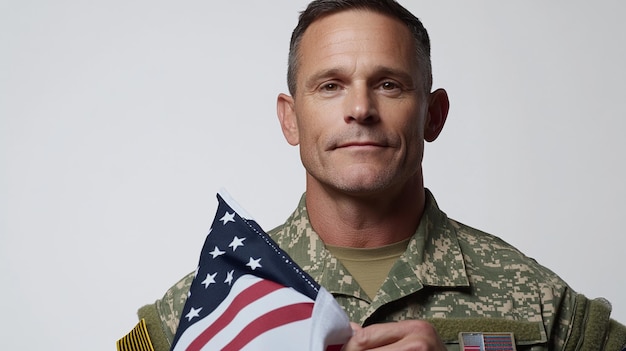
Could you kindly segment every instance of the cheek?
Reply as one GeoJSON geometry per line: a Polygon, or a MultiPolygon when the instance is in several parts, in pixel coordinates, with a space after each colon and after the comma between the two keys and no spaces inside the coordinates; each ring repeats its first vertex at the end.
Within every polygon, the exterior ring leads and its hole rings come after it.
{"type": "Polygon", "coordinates": [[[301,112],[298,116],[298,122],[299,146],[299,150],[302,162],[306,165],[310,163],[313,158],[314,160],[317,147],[317,142],[320,138],[319,131],[316,126],[310,115],[305,114],[301,112]]]}
{"type": "Polygon", "coordinates": [[[424,146],[424,132],[423,119],[416,117],[407,118],[404,123],[397,125],[397,130],[402,136],[405,149],[405,157],[412,160],[409,162],[419,162],[422,157],[424,146]]]}
{"type": "Polygon", "coordinates": [[[299,131],[300,147],[309,150],[314,146],[315,142],[318,138],[318,131],[315,129],[313,124],[309,122],[300,122],[298,127],[299,131]]]}
{"type": "Polygon", "coordinates": [[[337,127],[333,122],[331,113],[325,108],[317,105],[315,106],[306,106],[296,111],[298,116],[297,120],[301,146],[303,144],[310,148],[322,142],[327,134],[337,127]]]}
{"type": "Polygon", "coordinates": [[[406,142],[413,144],[419,141],[423,140],[424,132],[424,128],[423,124],[420,119],[416,117],[406,118],[403,123],[396,124],[396,129],[406,140],[406,142]]]}

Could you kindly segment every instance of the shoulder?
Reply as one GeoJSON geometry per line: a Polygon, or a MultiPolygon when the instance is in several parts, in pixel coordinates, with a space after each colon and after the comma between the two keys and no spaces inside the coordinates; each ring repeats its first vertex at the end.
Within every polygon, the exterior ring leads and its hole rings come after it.
{"type": "MultiPolygon", "coordinates": [[[[166,340],[169,345],[174,338],[185,303],[187,299],[190,287],[194,277],[194,271],[187,274],[169,288],[162,297],[151,304],[146,305],[139,309],[138,313],[139,319],[145,319],[149,334],[152,339],[157,339],[166,340]]],[[[267,233],[271,236],[279,235],[283,226],[278,226],[267,233]]]]}
{"type": "Polygon", "coordinates": [[[163,340],[167,342],[167,345],[170,345],[175,335],[184,306],[187,299],[189,290],[194,276],[193,272],[186,275],[167,290],[163,297],[157,300],[153,304],[149,304],[139,309],[138,313],[139,319],[145,319],[149,334],[152,339],[163,340]]]}
{"type": "Polygon", "coordinates": [[[465,272],[470,283],[469,294],[464,295],[464,300],[487,316],[492,309],[496,315],[503,315],[510,319],[542,322],[550,349],[573,349],[579,345],[593,346],[604,345],[604,349],[619,350],[626,342],[626,327],[610,319],[610,304],[604,299],[589,299],[571,289],[567,283],[556,274],[499,237],[474,228],[450,218],[436,206],[436,202],[431,198],[429,214],[432,219],[431,225],[445,236],[455,238],[462,253],[465,272]]]}
{"type": "Polygon", "coordinates": [[[448,219],[448,224],[456,233],[466,264],[468,270],[473,273],[482,272],[482,273],[505,274],[508,272],[515,272],[516,276],[534,277],[538,282],[548,284],[554,288],[562,290],[567,288],[567,284],[554,272],[538,263],[535,259],[529,257],[516,248],[499,237],[471,227],[452,219],[448,219]]]}
{"type": "Polygon", "coordinates": [[[531,289],[534,293],[563,295],[565,291],[570,290],[566,283],[556,274],[499,237],[466,225],[447,216],[445,212],[441,211],[431,193],[427,191],[427,206],[424,214],[429,223],[429,233],[435,238],[442,240],[446,238],[456,239],[463,258],[467,277],[470,281],[471,285],[483,288],[482,292],[488,291],[493,293],[520,290],[520,297],[524,295],[523,291],[531,289]]]}
{"type": "Polygon", "coordinates": [[[564,345],[572,331],[572,320],[575,315],[576,307],[584,297],[573,291],[563,279],[553,272],[500,238],[456,221],[449,218],[448,223],[451,229],[455,231],[462,251],[466,267],[466,271],[473,293],[482,301],[499,306],[499,312],[505,311],[511,317],[540,322],[544,325],[547,339],[556,350],[564,345]]]}

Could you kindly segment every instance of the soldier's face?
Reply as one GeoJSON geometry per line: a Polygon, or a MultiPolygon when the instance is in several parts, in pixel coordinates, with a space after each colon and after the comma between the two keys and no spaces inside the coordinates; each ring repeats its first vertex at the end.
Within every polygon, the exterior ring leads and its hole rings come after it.
{"type": "MultiPolygon", "coordinates": [[[[283,95],[285,113],[281,120],[286,138],[293,145],[299,144],[302,162],[307,172],[307,182],[349,193],[373,193],[395,187],[399,189],[412,179],[421,179],[421,167],[424,139],[424,128],[428,115],[428,95],[423,90],[422,76],[416,64],[415,45],[408,27],[396,20],[374,12],[352,10],[330,15],[314,22],[306,31],[301,40],[296,95],[291,99],[283,95]]],[[[281,98],[279,98],[279,117],[281,106],[281,98]]]]}

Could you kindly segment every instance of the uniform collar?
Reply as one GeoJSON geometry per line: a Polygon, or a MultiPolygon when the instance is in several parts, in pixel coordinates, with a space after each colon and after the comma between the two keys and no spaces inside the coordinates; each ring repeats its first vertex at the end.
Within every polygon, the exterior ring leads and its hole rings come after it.
{"type": "MultiPolygon", "coordinates": [[[[469,286],[463,255],[458,242],[455,228],[450,225],[446,214],[439,209],[435,200],[430,191],[426,190],[425,208],[420,223],[405,252],[392,268],[378,295],[371,302],[373,308],[419,290],[425,286],[436,287],[460,287],[469,286]]],[[[350,295],[362,299],[369,300],[364,292],[337,258],[326,249],[323,242],[311,226],[306,208],[305,199],[306,194],[303,194],[296,209],[283,226],[270,232],[277,243],[306,271],[319,283],[332,293],[350,295]]]]}
{"type": "Polygon", "coordinates": [[[469,286],[469,282],[464,259],[458,240],[456,230],[451,224],[446,214],[440,210],[431,192],[425,188],[426,195],[425,208],[418,228],[412,238],[407,249],[401,259],[412,267],[415,275],[424,285],[444,287],[456,287],[469,286]]]}

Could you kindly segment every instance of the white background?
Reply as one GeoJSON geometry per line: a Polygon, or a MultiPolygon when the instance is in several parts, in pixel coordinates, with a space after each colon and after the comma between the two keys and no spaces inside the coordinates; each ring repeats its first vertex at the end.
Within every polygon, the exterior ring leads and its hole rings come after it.
{"type": "MultiPolygon", "coordinates": [[[[267,229],[281,223],[295,206],[304,187],[304,174],[296,150],[284,141],[275,116],[275,96],[286,90],[285,75],[289,35],[307,1],[190,1],[106,0],[84,1],[0,0],[0,310],[3,316],[0,329],[0,348],[10,350],[113,350],[115,341],[135,325],[137,308],[158,298],[179,278],[194,268],[216,205],[215,194],[222,186],[267,229]]],[[[434,86],[449,90],[451,113],[440,139],[426,148],[425,182],[449,216],[503,238],[563,277],[575,289],[591,297],[605,296],[614,303],[614,317],[626,323],[624,264],[625,156],[626,68],[626,2],[620,1],[437,1],[405,1],[405,5],[424,21],[433,42],[434,86]]]]}

